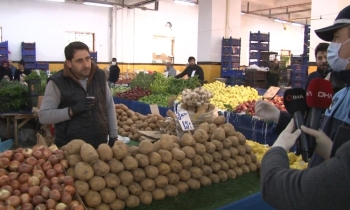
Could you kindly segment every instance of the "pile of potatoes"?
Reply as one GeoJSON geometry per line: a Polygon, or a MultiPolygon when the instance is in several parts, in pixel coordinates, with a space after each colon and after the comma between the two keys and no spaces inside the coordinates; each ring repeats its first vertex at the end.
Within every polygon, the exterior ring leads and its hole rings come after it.
{"type": "Polygon", "coordinates": [[[78,194],[83,197],[86,206],[91,209],[100,210],[132,208],[137,206],[141,203],[150,204],[154,200],[161,200],[167,197],[173,197],[186,192],[190,189],[198,189],[202,186],[207,186],[221,181],[225,181],[229,178],[233,179],[246,173],[257,170],[257,159],[241,133],[235,131],[234,127],[225,121],[223,115],[213,119],[212,123],[202,123],[194,133],[186,133],[180,139],[173,135],[163,134],[160,140],[153,144],[149,140],[141,141],[139,146],[129,146],[120,141],[116,141],[112,149],[106,144],[101,144],[96,151],[91,145],[85,143],[81,140],[74,140],[62,148],[65,152],[70,167],[66,173],[75,178],[75,186],[78,194]]]}
{"type": "Polygon", "coordinates": [[[159,120],[164,120],[164,117],[161,116],[156,114],[149,114],[146,116],[128,109],[128,107],[123,104],[116,104],[115,106],[116,114],[118,125],[118,131],[119,135],[126,137],[128,137],[133,140],[139,140],[140,137],[139,130],[144,131],[158,131],[159,129],[157,122],[159,120]]]}

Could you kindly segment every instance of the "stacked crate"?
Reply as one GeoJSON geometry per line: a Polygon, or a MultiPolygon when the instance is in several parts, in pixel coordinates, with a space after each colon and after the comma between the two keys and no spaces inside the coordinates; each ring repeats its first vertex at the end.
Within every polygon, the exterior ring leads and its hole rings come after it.
{"type": "Polygon", "coordinates": [[[293,56],[292,54],[291,61],[291,67],[292,71],[291,86],[294,88],[306,88],[306,84],[308,73],[308,56],[306,56],[302,54],[303,55],[297,56],[293,56]]]}
{"type": "Polygon", "coordinates": [[[0,42],[0,62],[4,60],[8,60],[8,41],[4,41],[6,42],[0,42]]]}
{"type": "Polygon", "coordinates": [[[267,72],[263,71],[258,71],[255,69],[246,68],[245,71],[245,85],[248,86],[257,88],[261,88],[265,89],[267,85],[267,72]]]}
{"type": "Polygon", "coordinates": [[[35,69],[36,67],[36,44],[34,43],[28,43],[22,42],[21,45],[22,58],[25,63],[25,68],[28,69],[35,69]]]}
{"type": "Polygon", "coordinates": [[[226,83],[226,84],[231,85],[242,85],[244,84],[243,71],[239,70],[240,66],[240,55],[241,39],[234,39],[231,37],[227,39],[223,38],[222,41],[222,47],[221,68],[221,78],[227,78],[226,83]]]}
{"type": "Polygon", "coordinates": [[[97,64],[97,52],[90,52],[90,56],[92,61],[96,64],[97,64]]]}
{"type": "Polygon", "coordinates": [[[303,54],[305,56],[309,56],[310,40],[310,27],[309,25],[305,25],[304,32],[304,39],[303,54]]]}
{"type": "Polygon", "coordinates": [[[45,71],[49,70],[49,62],[36,62],[36,69],[37,69],[45,71]]]}
{"type": "Polygon", "coordinates": [[[250,32],[249,51],[249,65],[254,65],[254,64],[261,67],[269,67],[269,55],[270,57],[269,48],[270,34],[268,33],[260,33],[260,31],[257,32],[259,33],[254,33],[250,32]]]}

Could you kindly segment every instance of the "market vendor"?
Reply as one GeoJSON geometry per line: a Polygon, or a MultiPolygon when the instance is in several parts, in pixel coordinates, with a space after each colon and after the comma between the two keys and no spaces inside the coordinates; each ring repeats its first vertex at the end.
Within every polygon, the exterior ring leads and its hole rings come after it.
{"type": "Polygon", "coordinates": [[[1,60],[0,73],[0,81],[6,76],[8,76],[9,80],[13,80],[13,78],[11,70],[9,68],[9,64],[7,60],[3,60],[2,62],[1,60]]]}
{"type": "Polygon", "coordinates": [[[64,65],[64,69],[49,77],[45,92],[39,113],[39,121],[43,124],[55,124],[55,144],[59,147],[63,146],[74,139],[81,139],[90,144],[96,148],[103,143],[107,143],[111,146],[113,145],[118,136],[115,108],[112,96],[106,80],[104,71],[98,69],[97,65],[92,62],[89,53],[89,49],[87,45],[81,42],[72,42],[64,49],[66,60],[64,65]]]}
{"type": "Polygon", "coordinates": [[[202,84],[204,80],[204,74],[203,70],[200,66],[196,65],[195,60],[195,58],[191,56],[188,59],[189,64],[184,71],[174,77],[179,78],[181,78],[186,75],[189,77],[193,77],[193,76],[197,75],[199,80],[200,80],[202,84]]]}
{"type": "Polygon", "coordinates": [[[23,60],[22,58],[22,60],[18,62],[18,68],[15,72],[14,76],[14,80],[20,81],[20,76],[23,74],[27,75],[26,76],[30,74],[31,72],[31,70],[30,69],[26,69],[24,68],[25,64],[23,60]]]}

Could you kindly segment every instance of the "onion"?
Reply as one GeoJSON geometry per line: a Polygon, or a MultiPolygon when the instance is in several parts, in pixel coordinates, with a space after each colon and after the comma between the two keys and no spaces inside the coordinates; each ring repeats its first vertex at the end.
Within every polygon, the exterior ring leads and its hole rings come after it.
{"type": "Polygon", "coordinates": [[[31,203],[35,206],[36,206],[45,202],[45,200],[41,195],[37,195],[33,197],[31,201],[31,203]]]}
{"type": "Polygon", "coordinates": [[[15,151],[15,153],[22,153],[24,149],[22,148],[17,148],[15,151]]]}
{"type": "Polygon", "coordinates": [[[14,172],[16,172],[18,169],[20,165],[20,162],[16,160],[14,160],[10,162],[9,165],[9,171],[14,172]]]}
{"type": "Polygon", "coordinates": [[[45,173],[41,170],[37,170],[33,172],[33,176],[40,178],[38,179],[41,180],[45,178],[45,173]]]}
{"type": "Polygon", "coordinates": [[[69,205],[69,209],[76,209],[74,208],[80,204],[79,201],[75,200],[73,200],[69,205]]]}
{"type": "Polygon", "coordinates": [[[50,169],[52,169],[52,164],[49,162],[45,162],[44,164],[43,162],[42,169],[44,172],[45,172],[50,169]]]}
{"type": "Polygon", "coordinates": [[[66,185],[64,188],[64,191],[68,192],[69,194],[73,196],[75,194],[76,190],[74,186],[70,185],[66,185]]]}
{"type": "Polygon", "coordinates": [[[21,185],[19,181],[17,180],[12,180],[10,184],[13,189],[16,190],[14,189],[19,190],[20,189],[20,185],[21,185]]]}
{"type": "Polygon", "coordinates": [[[11,206],[7,206],[3,209],[6,210],[16,210],[19,209],[11,206]]]}
{"type": "Polygon", "coordinates": [[[42,151],[38,150],[34,150],[33,152],[33,156],[37,159],[41,159],[43,156],[43,155],[42,151]]]}
{"type": "Polygon", "coordinates": [[[30,199],[31,199],[30,195],[27,193],[22,194],[20,196],[21,202],[22,204],[26,203],[30,203],[30,199]]]}
{"type": "Polygon", "coordinates": [[[43,157],[47,160],[52,154],[51,150],[47,149],[46,148],[43,152],[43,157]]]}
{"type": "Polygon", "coordinates": [[[2,168],[0,168],[0,177],[4,175],[7,175],[8,172],[4,169],[2,168]]]}
{"type": "Polygon", "coordinates": [[[64,177],[66,176],[62,173],[61,173],[56,176],[59,178],[61,184],[62,183],[64,182],[64,177]]]}
{"type": "Polygon", "coordinates": [[[47,208],[45,204],[37,204],[39,205],[35,206],[34,210],[46,210],[47,208]]]}
{"type": "Polygon", "coordinates": [[[64,154],[63,150],[59,149],[54,152],[54,153],[60,161],[61,160],[64,158],[64,154]]]}
{"type": "Polygon", "coordinates": [[[38,186],[40,183],[40,179],[38,177],[34,176],[33,176],[29,178],[28,182],[29,186],[38,186]]]}
{"type": "Polygon", "coordinates": [[[35,145],[33,149],[36,150],[41,151],[41,152],[45,150],[47,148],[45,146],[41,145],[35,145]]]}
{"type": "Polygon", "coordinates": [[[55,164],[53,168],[54,168],[55,171],[59,174],[59,173],[63,173],[64,172],[64,168],[60,163],[56,163],[58,164],[55,164]]]}
{"type": "Polygon", "coordinates": [[[11,196],[11,192],[9,192],[9,191],[5,189],[1,189],[0,192],[0,201],[5,201],[11,196]]]}
{"type": "Polygon", "coordinates": [[[67,205],[63,203],[58,203],[55,208],[55,210],[66,210],[67,209],[67,205]]]}
{"type": "Polygon", "coordinates": [[[48,199],[46,203],[46,204],[49,210],[50,209],[55,209],[55,208],[57,204],[57,202],[56,201],[52,199],[48,199]]]}
{"type": "Polygon", "coordinates": [[[16,196],[20,196],[22,194],[20,190],[14,190],[12,193],[12,195],[16,196]]]}
{"type": "Polygon", "coordinates": [[[3,185],[1,189],[4,189],[8,191],[12,194],[12,193],[14,189],[13,190],[12,186],[8,185],[4,185],[4,187],[3,185]]]}
{"type": "Polygon", "coordinates": [[[10,180],[9,176],[5,175],[4,175],[0,177],[0,186],[9,185],[11,180],[10,180]]]}
{"type": "Polygon", "coordinates": [[[8,175],[11,181],[13,180],[17,180],[17,179],[19,175],[19,173],[17,172],[10,172],[8,175]]]}
{"type": "Polygon", "coordinates": [[[60,197],[61,199],[61,194],[59,190],[53,189],[55,190],[51,190],[49,197],[52,199],[56,201],[59,201],[60,197]]]}
{"type": "Polygon", "coordinates": [[[34,166],[32,170],[33,172],[33,173],[38,170],[41,170],[42,172],[42,168],[40,164],[39,166],[38,164],[34,166]]]}
{"type": "Polygon", "coordinates": [[[67,185],[73,185],[74,184],[74,180],[73,177],[69,176],[65,176],[64,179],[64,184],[67,185]]]}
{"type": "Polygon", "coordinates": [[[44,159],[38,159],[38,161],[37,166],[38,164],[41,168],[43,164],[44,163],[47,161],[44,159]]]}
{"type": "Polygon", "coordinates": [[[49,179],[53,178],[51,177],[56,177],[57,175],[57,174],[56,170],[52,169],[50,169],[46,171],[46,177],[49,179]]]}
{"type": "Polygon", "coordinates": [[[27,158],[31,156],[32,156],[33,150],[29,148],[25,148],[22,153],[23,154],[25,158],[27,158]]]}
{"type": "Polygon", "coordinates": [[[64,169],[67,169],[69,167],[68,162],[68,160],[67,159],[64,159],[60,160],[60,162],[61,166],[62,165],[64,169]]]}
{"type": "Polygon", "coordinates": [[[40,183],[40,187],[41,187],[45,186],[50,187],[51,185],[50,181],[46,178],[42,179],[40,183]]]}
{"type": "Polygon", "coordinates": [[[55,190],[62,191],[63,187],[59,184],[54,184],[51,186],[51,190],[55,190]]]}
{"type": "Polygon", "coordinates": [[[58,159],[57,155],[51,155],[48,160],[49,160],[49,162],[53,165],[59,163],[60,159],[58,159]]]}
{"type": "Polygon", "coordinates": [[[32,172],[33,167],[32,165],[28,165],[28,164],[23,163],[19,165],[21,166],[18,167],[18,171],[23,174],[24,173],[28,173],[32,172]]]}
{"type": "Polygon", "coordinates": [[[33,210],[34,208],[32,204],[30,203],[23,203],[21,207],[21,210],[33,210]]]}
{"type": "Polygon", "coordinates": [[[20,186],[20,191],[23,193],[28,193],[29,189],[29,187],[28,183],[25,183],[20,186]]]}
{"type": "Polygon", "coordinates": [[[55,176],[51,178],[50,181],[51,185],[56,184],[60,184],[61,182],[59,178],[55,176]]]}
{"type": "Polygon", "coordinates": [[[21,184],[27,183],[30,177],[29,174],[25,173],[22,173],[19,177],[18,179],[21,184]]]}
{"type": "Polygon", "coordinates": [[[63,192],[62,193],[61,198],[61,202],[67,204],[65,205],[69,205],[71,203],[72,199],[72,198],[71,194],[65,191],[63,192]]]}
{"type": "Polygon", "coordinates": [[[80,204],[73,209],[75,210],[85,210],[84,206],[81,204],[80,204]]]}
{"type": "Polygon", "coordinates": [[[34,157],[32,156],[26,159],[26,163],[33,166],[37,165],[37,159],[34,157]]]}
{"type": "Polygon", "coordinates": [[[21,153],[15,153],[13,159],[14,160],[18,160],[16,161],[23,162],[24,160],[24,155],[21,153]]]}
{"type": "Polygon", "coordinates": [[[41,192],[41,196],[42,194],[43,198],[48,199],[51,191],[49,187],[45,186],[43,186],[41,192]]]}
{"type": "Polygon", "coordinates": [[[21,201],[20,198],[21,197],[15,196],[11,196],[5,201],[5,205],[15,207],[19,206],[21,201]]]}
{"type": "MultiPolygon", "coordinates": [[[[33,197],[41,194],[41,188],[38,186],[31,186],[33,187],[29,187],[29,192],[28,192],[31,197],[33,198],[33,197]]],[[[34,202],[33,204],[35,205],[34,202]]]]}
{"type": "Polygon", "coordinates": [[[0,168],[7,168],[9,166],[10,160],[6,158],[0,158],[0,168]]]}
{"type": "Polygon", "coordinates": [[[12,160],[14,153],[12,150],[7,150],[2,153],[2,157],[6,158],[10,160],[12,160]]]}

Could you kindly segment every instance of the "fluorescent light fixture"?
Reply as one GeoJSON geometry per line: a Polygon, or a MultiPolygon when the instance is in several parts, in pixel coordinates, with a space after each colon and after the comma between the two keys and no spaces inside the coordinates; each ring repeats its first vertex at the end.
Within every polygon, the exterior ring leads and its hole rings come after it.
{"type": "Polygon", "coordinates": [[[242,12],[241,11],[241,15],[244,15],[246,13],[242,12]]]}
{"type": "Polygon", "coordinates": [[[193,6],[197,4],[189,2],[175,0],[172,2],[184,5],[189,5],[193,6]]]}
{"type": "Polygon", "coordinates": [[[275,22],[284,23],[285,23],[287,22],[279,19],[274,19],[275,22]]]}
{"type": "Polygon", "coordinates": [[[108,4],[97,3],[91,2],[85,2],[82,4],[87,5],[93,6],[108,7],[114,7],[112,5],[108,4]]]}
{"type": "Polygon", "coordinates": [[[297,23],[291,23],[291,25],[296,26],[305,26],[303,24],[297,23]]]}
{"type": "Polygon", "coordinates": [[[47,0],[47,1],[60,2],[65,2],[65,0],[47,0]]]}

